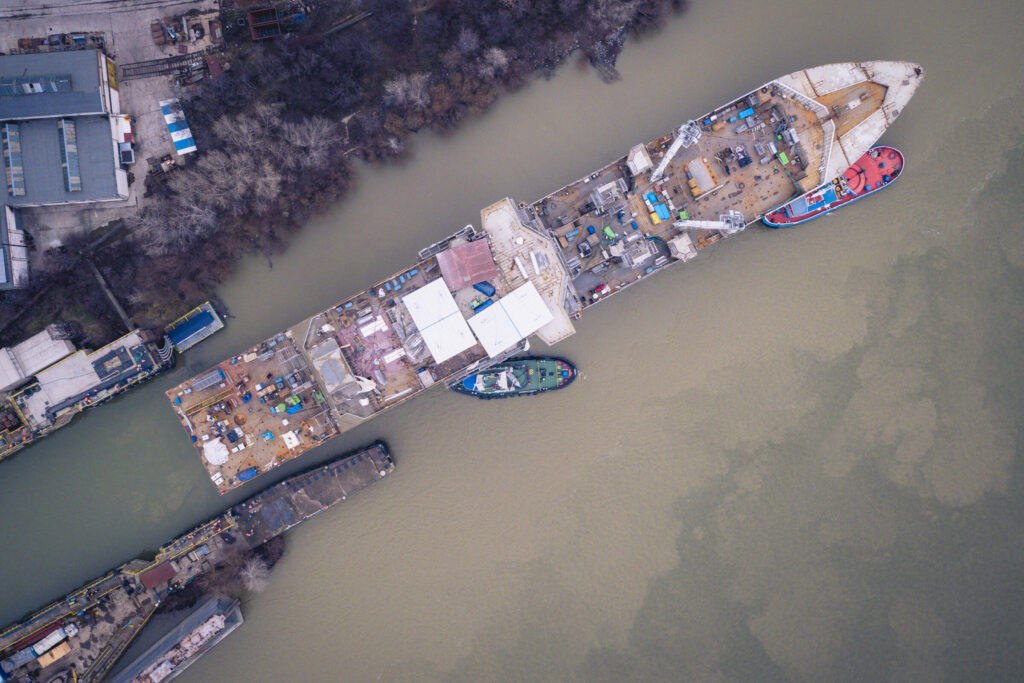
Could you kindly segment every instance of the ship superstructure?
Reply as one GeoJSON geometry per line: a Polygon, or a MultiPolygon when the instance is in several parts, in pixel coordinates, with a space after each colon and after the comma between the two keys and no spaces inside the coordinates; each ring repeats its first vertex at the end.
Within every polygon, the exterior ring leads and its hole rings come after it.
{"type": "Polygon", "coordinates": [[[439,383],[449,382],[519,352],[532,334],[551,345],[574,333],[573,321],[587,307],[674,263],[691,260],[705,247],[738,232],[773,209],[839,175],[868,150],[905,107],[924,75],[914,63],[878,61],[827,65],[793,73],[763,85],[652,142],[634,146],[626,156],[528,205],[505,199],[481,210],[482,231],[470,226],[420,252],[417,263],[166,392],[221,494],[439,383]]]}

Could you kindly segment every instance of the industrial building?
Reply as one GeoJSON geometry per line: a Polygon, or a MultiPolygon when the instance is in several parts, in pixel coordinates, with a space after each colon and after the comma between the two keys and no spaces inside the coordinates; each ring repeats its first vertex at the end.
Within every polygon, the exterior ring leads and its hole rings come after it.
{"type": "Polygon", "coordinates": [[[62,329],[56,325],[50,325],[45,329],[14,346],[7,348],[0,348],[0,392],[5,392],[27,382],[41,371],[75,352],[76,348],[62,329]]]}
{"type": "Polygon", "coordinates": [[[122,167],[122,158],[132,159],[132,136],[130,120],[121,114],[115,63],[100,50],[85,50],[0,56],[0,146],[2,150],[4,173],[3,193],[0,197],[0,242],[4,245],[0,253],[0,288],[20,287],[27,283],[27,255],[18,211],[26,207],[125,200],[129,195],[127,171],[122,167]]]}

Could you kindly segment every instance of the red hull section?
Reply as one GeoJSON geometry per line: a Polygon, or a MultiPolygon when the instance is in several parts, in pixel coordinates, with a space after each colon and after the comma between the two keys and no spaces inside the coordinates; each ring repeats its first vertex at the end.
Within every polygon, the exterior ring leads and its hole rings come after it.
{"type": "Polygon", "coordinates": [[[886,187],[894,181],[903,170],[904,158],[901,152],[892,147],[876,146],[870,150],[840,176],[830,183],[821,186],[766,215],[763,220],[769,227],[782,227],[796,225],[813,219],[886,187]]]}

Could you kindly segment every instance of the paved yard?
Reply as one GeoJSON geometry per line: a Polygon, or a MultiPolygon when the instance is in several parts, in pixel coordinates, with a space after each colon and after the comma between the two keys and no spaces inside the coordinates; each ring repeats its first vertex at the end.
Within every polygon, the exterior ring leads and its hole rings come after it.
{"type": "MultiPolygon", "coordinates": [[[[218,0],[158,3],[151,0],[117,0],[93,1],[85,5],[67,0],[6,0],[0,8],[0,52],[17,53],[19,38],[40,38],[59,33],[104,33],[107,52],[120,67],[130,63],[158,59],[179,54],[177,45],[155,45],[150,30],[151,22],[161,17],[174,17],[194,9],[204,12],[217,10],[218,0]]],[[[137,162],[133,168],[135,178],[127,201],[28,209],[23,212],[24,225],[34,236],[38,247],[33,257],[38,258],[50,245],[61,243],[71,235],[90,230],[138,209],[145,201],[142,197],[147,158],[172,153],[173,148],[158,105],[159,100],[177,96],[170,76],[158,76],[121,82],[119,88],[121,113],[134,117],[136,137],[135,151],[137,162]]],[[[190,53],[209,43],[205,40],[187,48],[190,53]]]]}

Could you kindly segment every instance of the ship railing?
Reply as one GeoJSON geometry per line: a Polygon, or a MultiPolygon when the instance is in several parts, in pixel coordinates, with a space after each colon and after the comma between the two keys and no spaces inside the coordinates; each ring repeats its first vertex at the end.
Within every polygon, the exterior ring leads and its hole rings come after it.
{"type": "Polygon", "coordinates": [[[818,115],[819,119],[826,118],[829,114],[828,108],[806,95],[779,81],[773,81],[773,84],[781,90],[784,90],[791,97],[799,102],[806,109],[816,111],[818,115]]]}

